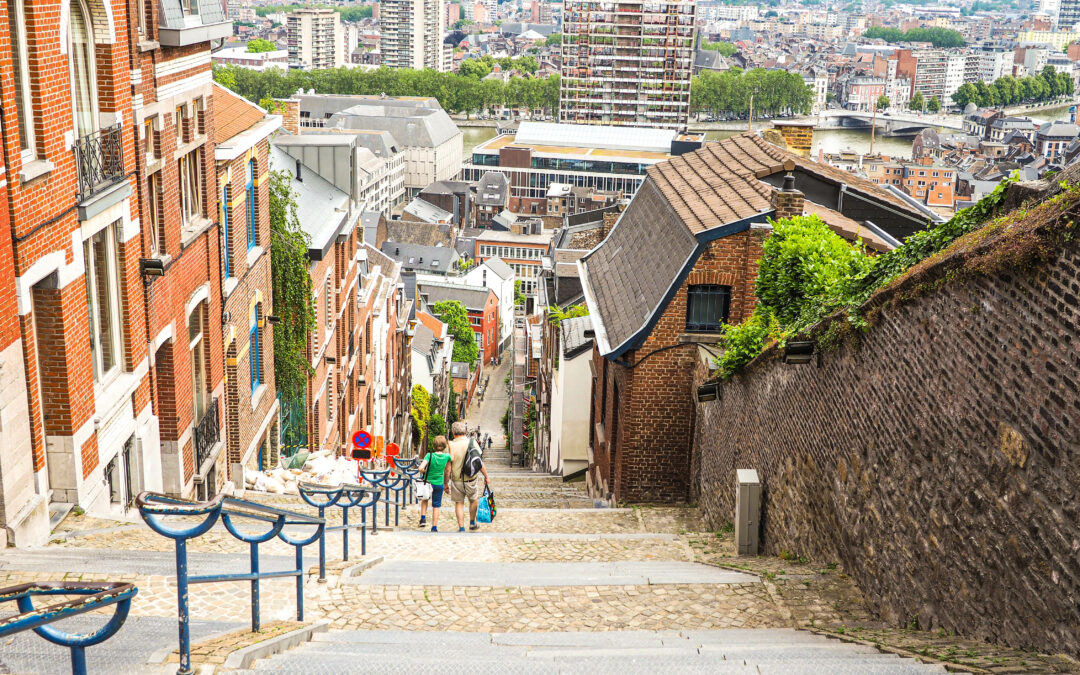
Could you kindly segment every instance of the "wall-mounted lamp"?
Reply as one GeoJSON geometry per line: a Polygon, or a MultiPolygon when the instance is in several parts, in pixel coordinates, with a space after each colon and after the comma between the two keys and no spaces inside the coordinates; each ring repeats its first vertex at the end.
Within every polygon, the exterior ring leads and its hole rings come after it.
{"type": "Polygon", "coordinates": [[[281,317],[276,315],[266,315],[266,321],[272,325],[276,325],[281,323],[281,317]]]}
{"type": "Polygon", "coordinates": [[[719,382],[713,381],[700,385],[697,389],[697,401],[700,403],[712,401],[716,400],[720,398],[719,386],[719,382]]]}
{"type": "Polygon", "coordinates": [[[147,276],[164,276],[165,270],[164,261],[158,258],[140,258],[139,261],[140,274],[147,276]]]}
{"type": "Polygon", "coordinates": [[[783,361],[789,364],[805,364],[810,362],[816,358],[816,364],[819,368],[821,364],[820,351],[815,349],[816,345],[815,341],[791,341],[786,344],[783,361]]]}

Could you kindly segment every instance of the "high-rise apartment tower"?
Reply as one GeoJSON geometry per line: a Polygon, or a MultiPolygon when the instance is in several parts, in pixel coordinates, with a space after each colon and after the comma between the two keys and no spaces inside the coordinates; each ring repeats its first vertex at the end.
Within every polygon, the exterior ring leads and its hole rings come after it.
{"type": "Polygon", "coordinates": [[[695,32],[695,2],[691,0],[672,0],[664,2],[643,2],[639,0],[564,0],[562,62],[559,118],[561,122],[613,125],[648,126],[679,129],[685,127],[688,121],[695,32]]]}
{"type": "Polygon", "coordinates": [[[287,18],[289,64],[295,66],[312,69],[322,69],[340,67],[345,63],[344,44],[339,14],[335,10],[318,8],[303,8],[290,13],[287,18]]]}
{"type": "Polygon", "coordinates": [[[395,68],[403,68],[444,70],[442,51],[443,34],[444,0],[383,0],[380,4],[380,47],[383,65],[395,68]]]}

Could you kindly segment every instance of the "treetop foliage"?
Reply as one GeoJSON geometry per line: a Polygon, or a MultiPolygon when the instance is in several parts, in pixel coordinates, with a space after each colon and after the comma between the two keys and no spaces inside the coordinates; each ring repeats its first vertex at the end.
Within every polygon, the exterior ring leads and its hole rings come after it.
{"type": "Polygon", "coordinates": [[[916,42],[931,42],[934,47],[945,48],[961,47],[966,44],[962,34],[956,31],[939,27],[925,28],[913,28],[905,32],[895,28],[888,28],[875,26],[866,29],[861,36],[868,39],[882,39],[889,43],[916,42]]]}

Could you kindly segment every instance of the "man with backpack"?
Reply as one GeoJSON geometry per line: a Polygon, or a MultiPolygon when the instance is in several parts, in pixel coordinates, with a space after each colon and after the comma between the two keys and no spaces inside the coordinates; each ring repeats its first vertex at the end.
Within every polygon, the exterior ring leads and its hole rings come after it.
{"type": "Polygon", "coordinates": [[[464,501],[469,500],[470,523],[469,528],[471,532],[479,529],[476,518],[479,501],[483,497],[479,479],[482,474],[485,488],[491,483],[483,463],[480,449],[475,440],[469,433],[467,424],[463,421],[455,421],[451,428],[453,439],[449,442],[451,459],[450,491],[460,532],[464,532],[464,501]]]}

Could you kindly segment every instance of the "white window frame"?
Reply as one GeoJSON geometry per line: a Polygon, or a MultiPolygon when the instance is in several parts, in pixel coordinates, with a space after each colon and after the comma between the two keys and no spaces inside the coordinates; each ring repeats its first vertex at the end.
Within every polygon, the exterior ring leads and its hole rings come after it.
{"type": "Polygon", "coordinates": [[[94,381],[103,387],[113,380],[121,370],[124,358],[121,325],[122,304],[119,293],[118,244],[118,232],[120,225],[119,221],[102,229],[84,241],[85,274],[91,341],[91,356],[93,363],[94,381]],[[101,300],[95,291],[97,284],[97,270],[94,264],[94,255],[95,239],[104,235],[106,273],[111,277],[105,285],[106,296],[105,301],[110,305],[109,309],[111,318],[108,335],[113,344],[113,365],[105,371],[101,346],[95,338],[97,329],[101,322],[101,300]]]}
{"type": "Polygon", "coordinates": [[[178,161],[179,179],[181,194],[181,214],[185,223],[189,223],[194,219],[202,217],[201,184],[202,180],[201,153],[202,148],[197,148],[182,156],[178,161]],[[194,170],[194,176],[188,175],[194,170]]]}
{"type": "Polygon", "coordinates": [[[68,43],[68,58],[69,84],[72,94],[72,122],[76,137],[88,135],[100,130],[98,92],[96,78],[98,71],[96,64],[96,47],[94,29],[94,16],[88,4],[83,0],[72,0],[69,10],[73,14],[77,5],[86,18],[87,24],[87,37],[90,46],[87,53],[88,63],[88,80],[90,111],[90,128],[85,135],[79,132],[78,106],[75,83],[76,79],[75,58],[76,46],[73,39],[73,17],[69,15],[69,22],[67,39],[68,43]]]}
{"type": "Polygon", "coordinates": [[[15,83],[20,92],[17,96],[17,101],[20,136],[25,135],[25,140],[20,138],[20,146],[22,161],[26,163],[36,159],[36,139],[32,99],[30,89],[28,46],[25,27],[24,0],[11,0],[8,4],[10,37],[13,51],[13,57],[17,61],[18,71],[15,75],[15,83]]]}
{"type": "Polygon", "coordinates": [[[210,394],[208,390],[207,363],[204,344],[207,325],[206,317],[203,312],[207,301],[203,300],[195,304],[187,319],[189,352],[191,364],[192,389],[193,421],[196,425],[207,412],[210,402],[210,394]],[[191,336],[190,328],[192,318],[197,314],[199,322],[199,331],[195,338],[191,336]],[[198,374],[201,369],[203,380],[203,385],[200,389],[198,374]]]}

